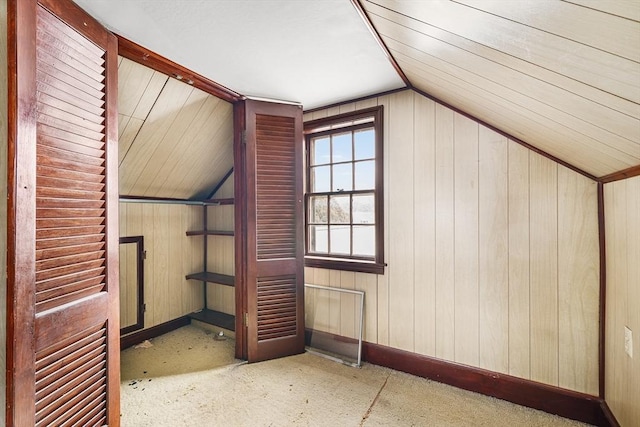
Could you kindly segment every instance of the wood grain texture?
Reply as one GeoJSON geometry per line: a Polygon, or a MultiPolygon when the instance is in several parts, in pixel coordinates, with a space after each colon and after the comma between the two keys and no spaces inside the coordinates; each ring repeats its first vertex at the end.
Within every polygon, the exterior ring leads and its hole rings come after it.
{"type": "Polygon", "coordinates": [[[414,156],[412,144],[403,144],[402,141],[412,141],[414,137],[413,94],[400,93],[390,96],[388,101],[389,119],[385,124],[389,129],[390,137],[386,142],[389,147],[389,187],[396,190],[386,192],[390,210],[386,220],[397,225],[393,228],[393,237],[389,242],[388,263],[387,274],[389,278],[389,311],[396,314],[389,319],[389,346],[414,351],[414,286],[408,285],[414,281],[414,261],[413,252],[414,220],[413,216],[414,186],[413,180],[414,168],[414,156]]]}
{"type": "Polygon", "coordinates": [[[435,202],[436,180],[436,160],[435,117],[436,103],[421,96],[414,96],[414,158],[419,160],[419,164],[414,169],[414,193],[413,197],[414,209],[414,232],[421,239],[413,239],[415,263],[414,268],[414,304],[415,308],[414,333],[415,352],[422,354],[435,354],[436,342],[436,257],[435,240],[436,236],[435,219],[436,214],[433,208],[435,202]]]}
{"type": "Polygon", "coordinates": [[[454,225],[454,260],[455,348],[455,361],[468,365],[477,366],[479,362],[479,329],[478,250],[478,128],[478,124],[456,113],[454,117],[454,225]]]}
{"type": "Polygon", "coordinates": [[[640,417],[640,410],[636,403],[640,398],[640,365],[638,355],[640,351],[640,318],[638,306],[640,299],[640,243],[640,176],[604,185],[606,245],[606,269],[607,273],[606,294],[606,337],[605,350],[607,356],[605,360],[605,398],[612,412],[621,425],[634,425],[640,417]],[[633,358],[628,357],[624,349],[624,326],[629,328],[633,335],[633,358]]]}
{"type": "Polygon", "coordinates": [[[119,71],[121,95],[119,100],[121,193],[128,195],[177,198],[206,197],[232,165],[232,135],[233,121],[231,104],[205,92],[125,58],[120,63],[119,71]]]}
{"type": "MultiPolygon", "coordinates": [[[[0,36],[0,135],[8,135],[7,123],[8,113],[7,109],[8,103],[8,78],[7,73],[8,69],[7,58],[7,31],[1,31],[0,36]]],[[[7,248],[7,179],[8,173],[6,153],[0,157],[0,247],[7,248]]],[[[6,316],[0,316],[0,407],[4,408],[6,403],[6,337],[7,331],[6,316]]],[[[7,257],[3,255],[0,259],[0,306],[6,307],[6,299],[7,257]]],[[[0,27],[7,28],[7,2],[1,2],[0,7],[0,27]]],[[[8,145],[5,137],[0,147],[2,152],[7,153],[8,145]]],[[[6,411],[2,410],[0,414],[0,425],[5,425],[6,411]]]]}
{"type": "Polygon", "coordinates": [[[598,395],[598,383],[597,379],[598,365],[596,357],[587,359],[582,356],[598,344],[599,298],[596,297],[599,290],[599,254],[591,249],[598,243],[597,214],[597,184],[564,168],[558,168],[558,276],[559,372],[559,386],[594,395],[598,395]],[[580,301],[579,305],[574,301],[580,301]]]}
{"type": "Polygon", "coordinates": [[[145,330],[203,308],[204,301],[200,283],[185,279],[186,275],[202,269],[203,251],[202,243],[197,241],[200,237],[187,237],[185,231],[202,222],[202,208],[196,206],[136,203],[120,203],[121,221],[124,225],[123,229],[127,236],[141,235],[144,237],[147,256],[144,262],[144,291],[146,307],[145,318],[145,330]]]}
{"type": "Polygon", "coordinates": [[[634,13],[627,10],[611,13],[602,9],[638,9],[630,3],[623,6],[584,7],[576,2],[539,1],[534,5],[519,4],[513,7],[497,1],[483,2],[468,0],[426,6],[418,2],[378,1],[363,2],[369,18],[413,86],[442,100],[595,176],[603,176],[637,165],[640,161],[640,142],[638,138],[640,90],[640,70],[637,44],[621,40],[636,39],[637,22],[624,18],[634,13]],[[465,22],[473,22],[490,30],[477,31],[465,22]]]}
{"type": "MultiPolygon", "coordinates": [[[[356,289],[361,276],[371,282],[366,289],[365,332],[368,341],[388,346],[414,345],[409,351],[450,361],[464,362],[474,366],[588,393],[598,381],[598,371],[593,369],[598,353],[598,343],[591,338],[598,321],[591,321],[593,305],[599,300],[597,275],[598,245],[593,236],[597,231],[597,218],[590,214],[596,207],[593,190],[594,182],[453,111],[420,95],[401,92],[378,98],[376,103],[385,107],[385,142],[385,152],[386,212],[390,215],[385,232],[389,263],[385,275],[356,274],[356,289]],[[413,270],[412,276],[399,284],[394,277],[399,268],[413,270]],[[394,106],[414,104],[400,119],[394,117],[394,106]],[[409,338],[398,326],[409,321],[413,332],[409,338]],[[394,242],[400,235],[412,241],[407,251],[403,242],[394,242]],[[404,149],[413,155],[407,168],[405,154],[395,154],[404,149]],[[412,187],[410,200],[405,200],[406,186],[412,187]],[[560,346],[560,336],[567,337],[565,347],[560,346]],[[367,332],[376,329],[376,342],[367,332]],[[406,128],[410,122],[413,136],[406,128]]],[[[327,323],[340,304],[316,295],[314,301],[315,323],[323,316],[327,319],[324,332],[336,331],[340,325],[327,323]]],[[[313,268],[313,275],[307,277],[307,282],[342,287],[342,276],[335,271],[313,268]]]]}
{"type": "Polygon", "coordinates": [[[509,265],[509,235],[508,142],[505,137],[483,127],[479,127],[478,178],[479,183],[478,196],[479,260],[478,287],[479,313],[479,367],[503,373],[508,373],[509,359],[509,279],[508,275],[509,265]]]}
{"type": "Polygon", "coordinates": [[[559,344],[557,278],[558,262],[558,250],[557,184],[557,165],[549,160],[536,156],[530,156],[530,310],[531,322],[530,327],[531,379],[550,384],[558,384],[558,350],[559,344]]]}

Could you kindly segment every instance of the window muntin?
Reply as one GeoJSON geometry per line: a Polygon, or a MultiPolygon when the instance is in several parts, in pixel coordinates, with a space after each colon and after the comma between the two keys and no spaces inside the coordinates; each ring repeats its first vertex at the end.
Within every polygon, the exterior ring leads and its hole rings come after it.
{"type": "Polygon", "coordinates": [[[307,150],[306,235],[306,265],[340,269],[381,273],[383,269],[382,218],[382,138],[381,107],[308,123],[305,127],[307,150]]]}

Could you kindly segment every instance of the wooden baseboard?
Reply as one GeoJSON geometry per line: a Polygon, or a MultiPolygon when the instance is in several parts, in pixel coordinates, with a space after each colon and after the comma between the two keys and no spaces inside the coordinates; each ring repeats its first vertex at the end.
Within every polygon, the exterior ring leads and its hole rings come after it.
{"type": "Polygon", "coordinates": [[[187,316],[183,316],[164,323],[127,335],[120,337],[120,349],[123,350],[134,345],[142,342],[146,340],[154,338],[179,328],[190,324],[190,318],[187,316]]]}
{"type": "Polygon", "coordinates": [[[471,391],[494,397],[549,413],[599,426],[620,426],[602,398],[495,372],[463,365],[376,344],[363,342],[363,360],[370,363],[387,367],[471,391]]]}
{"type": "Polygon", "coordinates": [[[616,427],[620,427],[620,425],[612,412],[609,407],[607,403],[603,400],[601,403],[601,408],[602,412],[603,420],[601,425],[616,427]]]}

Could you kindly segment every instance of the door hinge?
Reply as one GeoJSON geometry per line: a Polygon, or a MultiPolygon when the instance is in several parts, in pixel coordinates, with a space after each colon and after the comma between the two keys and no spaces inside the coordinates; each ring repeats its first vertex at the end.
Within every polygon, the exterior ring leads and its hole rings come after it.
{"type": "Polygon", "coordinates": [[[142,260],[146,260],[147,258],[147,252],[148,251],[144,250],[142,252],[142,260]]]}
{"type": "Polygon", "coordinates": [[[244,326],[247,327],[248,327],[248,313],[244,313],[244,326]]]}
{"type": "Polygon", "coordinates": [[[243,145],[246,145],[246,130],[242,130],[241,133],[241,141],[243,145]]]}
{"type": "Polygon", "coordinates": [[[143,305],[143,312],[146,312],[147,309],[146,304],[145,302],[143,305]]]}

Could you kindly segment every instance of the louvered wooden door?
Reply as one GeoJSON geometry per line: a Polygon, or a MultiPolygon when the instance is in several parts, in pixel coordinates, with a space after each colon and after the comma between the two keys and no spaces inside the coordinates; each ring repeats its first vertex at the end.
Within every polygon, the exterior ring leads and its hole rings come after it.
{"type": "Polygon", "coordinates": [[[69,0],[19,0],[10,3],[10,18],[16,24],[10,31],[15,79],[10,86],[10,110],[17,113],[11,118],[9,145],[14,167],[10,172],[9,231],[9,336],[12,341],[8,346],[9,361],[7,423],[16,426],[119,425],[119,372],[117,150],[116,106],[117,86],[117,43],[115,38],[69,0]]]}
{"type": "Polygon", "coordinates": [[[285,105],[254,101],[245,101],[244,188],[240,193],[246,200],[237,208],[244,209],[246,216],[246,257],[247,323],[248,361],[253,362],[304,352],[304,286],[302,206],[302,112],[299,106],[285,105]]]}

